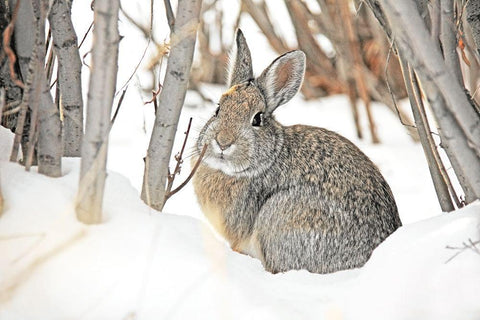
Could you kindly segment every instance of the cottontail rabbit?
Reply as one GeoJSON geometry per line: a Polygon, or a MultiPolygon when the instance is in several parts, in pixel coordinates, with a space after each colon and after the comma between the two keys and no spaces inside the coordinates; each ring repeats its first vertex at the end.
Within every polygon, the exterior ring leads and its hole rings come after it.
{"type": "Polygon", "coordinates": [[[222,95],[215,115],[207,122],[201,131],[197,143],[198,151],[207,143],[206,152],[194,178],[194,187],[203,211],[212,225],[230,244],[234,250],[260,259],[267,270],[274,273],[295,269],[303,269],[318,273],[327,273],[362,266],[369,258],[374,248],[401,225],[393,195],[388,185],[375,165],[357,147],[344,137],[322,128],[300,125],[286,127],[277,122],[272,114],[276,108],[290,100],[297,92],[302,82],[305,68],[305,54],[301,51],[292,51],[279,56],[256,80],[253,76],[250,52],[242,32],[238,30],[236,34],[236,45],[232,54],[228,84],[230,89],[222,95]]]}

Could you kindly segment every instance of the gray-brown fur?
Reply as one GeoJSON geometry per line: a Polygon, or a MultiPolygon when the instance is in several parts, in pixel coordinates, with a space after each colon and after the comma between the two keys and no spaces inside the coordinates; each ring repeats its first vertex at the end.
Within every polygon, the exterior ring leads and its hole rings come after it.
{"type": "MultiPolygon", "coordinates": [[[[401,225],[393,195],[388,185],[375,165],[354,145],[344,137],[325,129],[300,125],[284,127],[275,120],[272,113],[277,107],[290,99],[298,91],[304,71],[304,55],[299,50],[282,55],[256,79],[236,79],[232,86],[220,99],[218,115],[212,117],[203,128],[197,142],[198,150],[208,143],[207,153],[194,178],[194,185],[201,207],[216,230],[229,241],[233,249],[260,259],[268,271],[281,272],[293,269],[305,269],[312,272],[325,273],[362,266],[369,258],[374,248],[401,225]],[[264,112],[261,126],[251,126],[257,112],[264,112]]],[[[234,64],[230,71],[239,74],[250,74],[249,70],[238,71],[234,68],[246,68],[234,64]]],[[[237,33],[237,41],[249,50],[241,33],[237,33]]]]}

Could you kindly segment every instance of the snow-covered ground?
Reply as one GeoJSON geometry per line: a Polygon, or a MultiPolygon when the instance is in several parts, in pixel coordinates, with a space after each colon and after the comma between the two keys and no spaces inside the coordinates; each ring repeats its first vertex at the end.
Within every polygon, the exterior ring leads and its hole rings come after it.
{"type": "MultiPolygon", "coordinates": [[[[258,260],[233,252],[205,223],[197,218],[153,211],[143,203],[127,178],[115,172],[110,172],[107,181],[104,206],[105,220],[101,225],[86,226],[76,221],[73,205],[78,179],[79,161],[71,159],[64,160],[64,176],[55,180],[33,172],[27,173],[20,165],[7,162],[2,156],[1,167],[1,181],[6,204],[4,213],[0,220],[0,319],[12,320],[43,319],[480,319],[480,254],[470,249],[449,249],[479,239],[480,202],[452,214],[429,213],[437,216],[403,226],[375,250],[372,257],[363,268],[322,275],[299,271],[273,275],[265,271],[258,260]]],[[[196,206],[195,199],[186,191],[177,197],[191,208],[196,206]]],[[[2,155],[4,151],[6,133],[2,131],[2,155]]],[[[415,210],[418,216],[424,216],[424,211],[415,210]]]]}
{"type": "MultiPolygon", "coordinates": [[[[94,226],[85,226],[76,220],[73,205],[78,182],[79,160],[64,158],[62,178],[53,179],[37,174],[34,169],[28,174],[21,166],[7,162],[12,142],[12,134],[0,127],[0,180],[6,208],[0,219],[0,320],[59,319],[434,319],[480,319],[480,253],[464,246],[480,239],[480,202],[453,213],[442,214],[438,205],[421,147],[411,141],[394,114],[384,106],[374,104],[373,110],[382,144],[376,145],[356,139],[347,98],[341,95],[307,103],[299,96],[278,110],[277,117],[284,124],[302,123],[327,127],[351,139],[378,165],[393,190],[404,225],[377,248],[365,267],[326,275],[297,271],[273,275],[265,271],[259,261],[232,251],[224,241],[216,235],[204,220],[190,185],[169,200],[164,213],[157,213],[138,199],[143,173],[143,160],[153,120],[152,105],[144,106],[134,77],[111,134],[104,205],[104,223],[94,226]]],[[[124,38],[121,42],[119,88],[129,78],[144,49],[140,34],[120,23],[124,38]]],[[[189,117],[193,117],[193,137],[216,107],[204,104],[195,93],[189,92],[178,130],[184,132],[189,117]]],[[[258,74],[273,57],[261,35],[244,20],[244,31],[252,49],[255,70],[258,74]]],[[[89,24],[88,3],[77,9],[75,17],[81,36],[89,24]]],[[[224,88],[204,86],[203,91],[215,101],[224,88]]],[[[132,15],[138,14],[134,2],[122,1],[132,15]]],[[[190,170],[186,160],[179,182],[190,170]]],[[[183,138],[180,133],[175,151],[183,138]]]]}

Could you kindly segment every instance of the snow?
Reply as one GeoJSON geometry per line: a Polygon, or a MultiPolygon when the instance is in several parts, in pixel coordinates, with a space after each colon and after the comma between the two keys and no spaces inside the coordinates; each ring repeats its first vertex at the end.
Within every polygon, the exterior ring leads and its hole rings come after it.
{"type": "MultiPolygon", "coordinates": [[[[325,275],[312,274],[302,270],[273,275],[265,271],[258,260],[233,252],[205,221],[190,185],[169,200],[162,214],[145,205],[139,198],[143,172],[143,160],[153,122],[153,107],[142,103],[149,99],[140,92],[138,82],[142,81],[143,67],[130,85],[111,134],[104,204],[104,223],[88,227],[76,221],[74,205],[79,173],[79,160],[64,158],[61,178],[52,179],[36,173],[36,167],[27,173],[20,165],[8,162],[13,136],[5,129],[0,127],[0,180],[6,208],[0,218],[0,320],[50,319],[441,319],[480,320],[480,253],[463,246],[480,239],[480,201],[451,214],[441,213],[420,145],[413,143],[394,114],[383,105],[373,104],[372,109],[382,143],[377,145],[356,138],[347,97],[335,96],[315,101],[304,101],[300,95],[278,110],[276,118],[285,125],[300,123],[321,126],[342,134],[357,144],[379,167],[393,190],[404,225],[379,246],[364,267],[325,275]]],[[[119,88],[128,81],[146,46],[138,33],[123,20],[120,25],[123,36],[120,54],[119,88]]],[[[179,150],[188,119],[193,116],[193,137],[213,112],[216,106],[203,103],[194,92],[189,92],[179,124],[175,152],[179,150]]],[[[258,75],[274,57],[263,37],[247,18],[241,24],[252,49],[255,70],[258,75]]],[[[88,3],[74,2],[74,16],[79,35],[83,35],[92,19],[88,3]]],[[[135,17],[148,16],[138,3],[123,1],[126,10],[135,17]]],[[[204,85],[204,93],[216,101],[224,88],[204,85]]],[[[164,39],[168,27],[160,20],[156,38],[164,39]]],[[[189,161],[185,161],[184,167],[176,185],[189,174],[189,161]]],[[[88,69],[84,67],[83,82],[88,85],[88,69]]],[[[190,138],[187,150],[189,155],[194,139],[190,138]]],[[[82,55],[89,51],[88,37],[82,55]]],[[[276,18],[281,23],[287,12],[276,18]]],[[[369,131],[363,121],[364,132],[369,131]]]]}
{"type": "MultiPolygon", "coordinates": [[[[227,319],[322,319],[479,319],[480,254],[469,249],[460,252],[446,247],[462,247],[462,242],[479,240],[480,203],[475,203],[455,213],[440,215],[402,227],[377,248],[365,267],[326,275],[311,274],[305,271],[295,271],[274,275],[266,273],[258,260],[233,252],[204,222],[192,217],[156,212],[147,207],[138,197],[138,193],[126,178],[111,171],[107,179],[104,208],[105,220],[101,225],[86,226],[76,221],[73,205],[78,177],[79,160],[64,159],[64,177],[56,179],[48,178],[34,172],[26,173],[21,166],[1,160],[1,180],[6,207],[0,223],[0,319],[227,319]]],[[[183,201],[193,204],[194,200],[184,197],[183,201]]],[[[2,131],[2,140],[8,135],[2,131]]]]}

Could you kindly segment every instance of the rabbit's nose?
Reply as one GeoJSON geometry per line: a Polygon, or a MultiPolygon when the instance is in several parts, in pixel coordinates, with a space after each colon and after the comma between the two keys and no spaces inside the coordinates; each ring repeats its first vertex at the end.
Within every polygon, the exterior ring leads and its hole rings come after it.
{"type": "Polygon", "coordinates": [[[216,142],[219,147],[222,151],[224,151],[230,147],[233,143],[233,139],[231,137],[224,135],[222,135],[218,134],[215,139],[216,142]]]}

